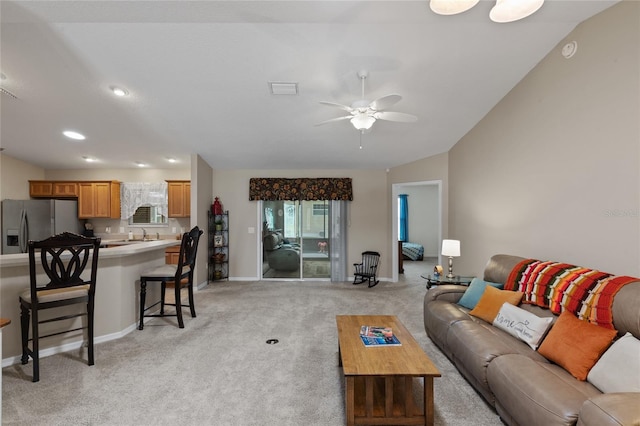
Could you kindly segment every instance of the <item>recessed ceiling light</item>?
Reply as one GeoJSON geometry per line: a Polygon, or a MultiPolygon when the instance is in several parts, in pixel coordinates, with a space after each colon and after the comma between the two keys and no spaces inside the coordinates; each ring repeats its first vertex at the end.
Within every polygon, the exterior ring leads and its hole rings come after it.
{"type": "Polygon", "coordinates": [[[167,161],[171,163],[175,163],[178,161],[175,158],[169,157],[168,156],[167,161]]]}
{"type": "Polygon", "coordinates": [[[111,89],[113,93],[117,96],[121,97],[126,96],[129,94],[127,90],[119,87],[113,86],[112,85],[111,89]]]}
{"type": "Polygon", "coordinates": [[[145,167],[146,165],[144,163],[140,162],[136,162],[136,165],[139,167],[145,167]]]}
{"type": "Polygon", "coordinates": [[[78,140],[85,140],[86,138],[84,135],[75,131],[73,131],[68,130],[63,132],[63,134],[67,137],[71,139],[78,140]]]}
{"type": "Polygon", "coordinates": [[[96,159],[91,157],[85,156],[81,157],[87,162],[95,162],[98,160],[96,159]]]}

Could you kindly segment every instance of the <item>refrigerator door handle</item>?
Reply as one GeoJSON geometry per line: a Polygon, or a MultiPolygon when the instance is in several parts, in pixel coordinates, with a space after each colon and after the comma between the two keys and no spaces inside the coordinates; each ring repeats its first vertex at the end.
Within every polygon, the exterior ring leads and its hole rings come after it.
{"type": "Polygon", "coordinates": [[[28,233],[28,221],[26,211],[22,209],[20,218],[19,239],[19,245],[21,253],[26,253],[27,249],[28,233]]]}

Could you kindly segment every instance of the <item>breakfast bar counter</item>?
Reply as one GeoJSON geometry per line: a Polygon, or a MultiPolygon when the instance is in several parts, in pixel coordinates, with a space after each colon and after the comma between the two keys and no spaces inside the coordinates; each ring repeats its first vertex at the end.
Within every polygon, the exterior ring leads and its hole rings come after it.
{"type": "MultiPolygon", "coordinates": [[[[138,316],[139,280],[141,272],[165,263],[165,248],[180,245],[180,240],[156,240],[154,241],[138,241],[100,249],[97,276],[95,318],[95,343],[116,339],[123,336],[136,328],[136,320],[138,316]]],[[[3,318],[7,318],[14,324],[20,324],[19,294],[29,287],[29,265],[28,254],[18,254],[0,255],[0,311],[3,318]]],[[[70,333],[41,340],[41,357],[55,353],[82,348],[84,337],[79,333],[70,333]]],[[[21,351],[20,326],[3,329],[2,338],[2,367],[20,362],[21,351]]],[[[61,322],[62,328],[76,328],[73,324],[61,322]]],[[[149,291],[150,297],[160,297],[157,289],[157,295],[149,291]]],[[[78,307],[66,307],[71,313],[78,307]]],[[[87,321],[84,317],[74,321],[87,321]]],[[[40,329],[55,330],[48,328],[44,325],[40,329]]],[[[46,275],[42,273],[43,280],[46,275]]]]}

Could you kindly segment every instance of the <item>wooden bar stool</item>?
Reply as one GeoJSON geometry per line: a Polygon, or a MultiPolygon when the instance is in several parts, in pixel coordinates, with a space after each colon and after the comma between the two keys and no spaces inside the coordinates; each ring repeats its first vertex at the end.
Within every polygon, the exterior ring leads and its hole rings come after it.
{"type": "Polygon", "coordinates": [[[190,231],[183,234],[180,250],[178,265],[163,265],[143,273],[140,278],[140,313],[139,330],[143,330],[144,326],[144,317],[155,317],[176,316],[178,321],[179,328],[184,328],[182,312],[182,307],[190,307],[190,312],[192,317],[196,317],[193,294],[193,276],[199,239],[203,232],[196,226],[190,231]],[[147,282],[161,282],[161,300],[145,308],[146,290],[147,282]],[[175,292],[175,303],[165,303],[165,296],[167,285],[173,285],[175,292]],[[182,305],[180,294],[182,288],[188,288],[189,305],[182,305]],[[160,314],[145,314],[146,311],[154,307],[160,303],[160,314]],[[176,314],[166,314],[164,310],[165,305],[175,306],[176,310],[176,314]]]}

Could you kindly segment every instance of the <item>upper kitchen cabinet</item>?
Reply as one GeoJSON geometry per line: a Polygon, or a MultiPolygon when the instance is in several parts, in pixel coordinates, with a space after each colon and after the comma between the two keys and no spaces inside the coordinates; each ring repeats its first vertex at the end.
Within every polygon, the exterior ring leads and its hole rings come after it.
{"type": "Polygon", "coordinates": [[[79,218],[110,218],[115,219],[120,218],[120,182],[116,181],[97,181],[93,182],[78,182],[78,214],[79,218]]]}
{"type": "Polygon", "coordinates": [[[180,180],[167,180],[168,190],[168,217],[178,218],[185,217],[190,217],[190,192],[191,188],[190,181],[180,180]]]}
{"type": "Polygon", "coordinates": [[[30,195],[33,198],[74,198],[78,197],[78,182],[62,181],[58,182],[54,181],[37,181],[33,180],[29,181],[30,195]]]}

